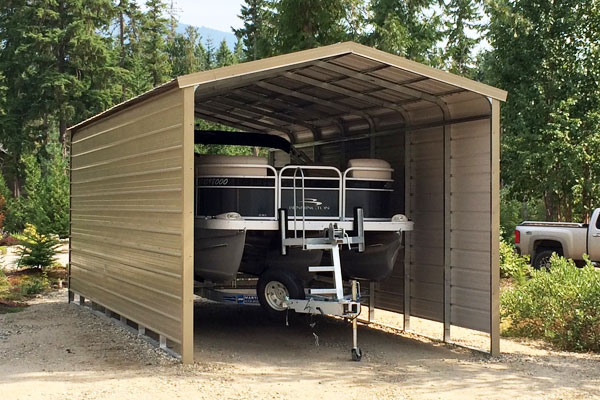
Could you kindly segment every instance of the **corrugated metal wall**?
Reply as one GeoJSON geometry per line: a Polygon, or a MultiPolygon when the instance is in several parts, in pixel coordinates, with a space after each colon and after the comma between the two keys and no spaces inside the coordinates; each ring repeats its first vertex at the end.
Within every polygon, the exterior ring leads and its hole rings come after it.
{"type": "Polygon", "coordinates": [[[374,138],[373,154],[367,141],[349,142],[344,146],[338,143],[319,146],[319,162],[343,166],[342,160],[361,157],[382,158],[391,163],[394,170],[394,213],[407,213],[414,224],[414,231],[405,234],[407,258],[400,254],[392,275],[376,285],[375,304],[377,308],[404,313],[405,277],[405,260],[410,260],[410,315],[444,323],[445,310],[444,306],[445,294],[449,292],[449,323],[489,333],[490,323],[490,304],[491,194],[490,121],[486,119],[447,125],[446,132],[449,136],[450,150],[444,153],[444,128],[440,126],[413,130],[374,138]],[[445,217],[445,192],[450,195],[450,214],[445,217]],[[450,259],[449,269],[445,269],[445,247],[449,245],[450,259]],[[450,173],[445,175],[444,167],[445,157],[449,157],[450,173]],[[446,219],[450,221],[449,238],[444,239],[446,219]],[[449,284],[445,288],[445,270],[449,272],[449,284]],[[405,160],[405,142],[408,146],[409,159],[405,160]],[[445,176],[449,176],[449,187],[445,187],[445,176]],[[410,209],[405,211],[405,196],[410,209]],[[405,187],[405,176],[409,183],[405,187]]]}
{"type": "MultiPolygon", "coordinates": [[[[405,194],[404,189],[405,161],[405,153],[404,149],[405,133],[398,129],[398,132],[388,135],[374,138],[374,157],[384,159],[389,162],[394,170],[393,174],[394,184],[394,191],[392,195],[393,209],[393,213],[404,213],[405,194]]],[[[405,250],[403,248],[399,254],[392,274],[382,282],[378,282],[375,286],[375,307],[386,310],[403,313],[404,307],[404,276],[405,272],[404,267],[405,250]]]]}
{"type": "MultiPolygon", "coordinates": [[[[184,132],[193,126],[193,96],[184,90],[175,89],[124,110],[74,132],[71,150],[71,290],[104,306],[180,344],[183,340],[183,303],[192,294],[182,285],[185,266],[193,262],[190,249],[184,249],[184,233],[191,230],[183,215],[187,208],[185,200],[193,199],[184,187],[184,182],[190,171],[184,171],[184,161],[191,157],[184,157],[184,132]],[[191,100],[191,127],[185,126],[184,111],[184,96],[191,100]]],[[[193,247],[193,232],[190,241],[193,247]]]]}
{"type": "Polygon", "coordinates": [[[490,120],[482,120],[451,125],[451,244],[451,324],[487,332],[490,328],[490,266],[491,252],[491,193],[490,120]]]}
{"type": "Polygon", "coordinates": [[[410,182],[407,186],[410,208],[408,214],[414,223],[414,230],[407,235],[407,248],[409,252],[410,268],[410,315],[443,322],[444,310],[444,139],[442,127],[424,129],[411,131],[408,138],[410,158],[408,163],[410,182]]]}

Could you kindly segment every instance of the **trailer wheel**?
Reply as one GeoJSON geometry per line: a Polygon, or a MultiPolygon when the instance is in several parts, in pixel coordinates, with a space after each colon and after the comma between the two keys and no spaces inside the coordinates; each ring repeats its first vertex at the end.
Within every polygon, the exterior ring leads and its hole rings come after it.
{"type": "Polygon", "coordinates": [[[269,314],[272,318],[280,320],[285,318],[287,310],[285,303],[289,298],[300,299],[304,299],[305,295],[303,285],[292,273],[282,270],[269,269],[262,274],[259,278],[257,286],[257,295],[261,305],[269,314]]]}

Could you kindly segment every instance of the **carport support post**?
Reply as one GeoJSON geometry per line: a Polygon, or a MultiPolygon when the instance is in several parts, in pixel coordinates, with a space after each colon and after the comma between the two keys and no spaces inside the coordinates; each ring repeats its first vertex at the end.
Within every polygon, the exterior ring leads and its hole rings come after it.
{"type": "Polygon", "coordinates": [[[499,185],[500,187],[500,139],[501,135],[500,116],[500,101],[491,98],[492,109],[491,130],[491,214],[491,226],[490,233],[491,237],[490,284],[491,285],[490,292],[490,352],[493,357],[500,355],[500,326],[499,285],[500,272],[499,263],[499,240],[500,212],[499,185]]]}
{"type": "MultiPolygon", "coordinates": [[[[410,311],[411,289],[410,273],[411,269],[411,255],[412,249],[410,241],[410,232],[403,232],[404,238],[404,298],[403,327],[404,331],[410,331],[410,311]]],[[[405,175],[404,180],[405,202],[405,208],[404,213],[410,220],[411,216],[411,201],[412,197],[411,186],[412,162],[411,155],[411,130],[405,130],[404,156],[405,154],[404,163],[405,175]]]]}
{"type": "Polygon", "coordinates": [[[182,165],[183,169],[182,198],[182,272],[181,276],[182,288],[182,304],[181,325],[182,329],[181,342],[181,362],[187,365],[194,362],[193,336],[194,332],[194,296],[193,292],[194,244],[194,216],[193,212],[194,194],[194,95],[195,87],[180,88],[183,99],[183,110],[182,165]]]}
{"type": "Polygon", "coordinates": [[[370,280],[369,285],[369,306],[368,321],[372,323],[375,319],[375,282],[370,280]]]}
{"type": "Polygon", "coordinates": [[[451,341],[451,233],[451,142],[451,128],[444,120],[443,131],[443,146],[444,164],[443,168],[444,174],[444,196],[443,194],[444,202],[443,208],[444,212],[444,270],[443,274],[444,278],[444,316],[443,321],[444,325],[443,340],[447,342],[451,341]]]}

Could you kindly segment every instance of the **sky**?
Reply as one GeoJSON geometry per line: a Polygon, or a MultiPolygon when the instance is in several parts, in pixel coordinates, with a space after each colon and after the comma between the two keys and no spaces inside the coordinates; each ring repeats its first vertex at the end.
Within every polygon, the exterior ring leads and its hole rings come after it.
{"type": "MultiPolygon", "coordinates": [[[[181,23],[199,27],[203,26],[222,31],[231,32],[231,27],[237,28],[241,27],[242,23],[238,17],[243,1],[239,0],[174,0],[176,12],[181,23]]],[[[167,4],[171,2],[166,0],[167,4]]]]}

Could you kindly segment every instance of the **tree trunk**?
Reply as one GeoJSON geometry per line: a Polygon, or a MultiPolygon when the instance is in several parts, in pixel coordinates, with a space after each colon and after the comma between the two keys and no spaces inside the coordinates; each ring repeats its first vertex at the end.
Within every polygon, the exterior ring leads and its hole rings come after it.
{"type": "MultiPolygon", "coordinates": [[[[65,99],[60,89],[57,91],[57,99],[59,106],[59,140],[62,146],[64,155],[66,155],[66,139],[67,123],[64,105],[65,99]]],[[[58,44],[56,59],[57,72],[61,75],[65,73],[65,57],[66,49],[65,40],[69,40],[63,37],[63,38],[58,44]]],[[[59,2],[59,13],[61,18],[67,13],[64,1],[59,2]]]]}
{"type": "MultiPolygon", "coordinates": [[[[123,1],[121,1],[119,5],[119,40],[121,48],[120,57],[120,62],[119,64],[121,68],[125,69],[125,56],[126,56],[124,44],[125,40],[124,35],[125,37],[125,27],[123,5],[123,1]]],[[[122,94],[121,101],[126,101],[126,86],[124,81],[121,85],[122,94]]]]}
{"type": "Polygon", "coordinates": [[[546,221],[554,221],[558,213],[556,207],[555,195],[551,192],[545,191],[544,194],[545,211],[545,215],[546,221]]]}

